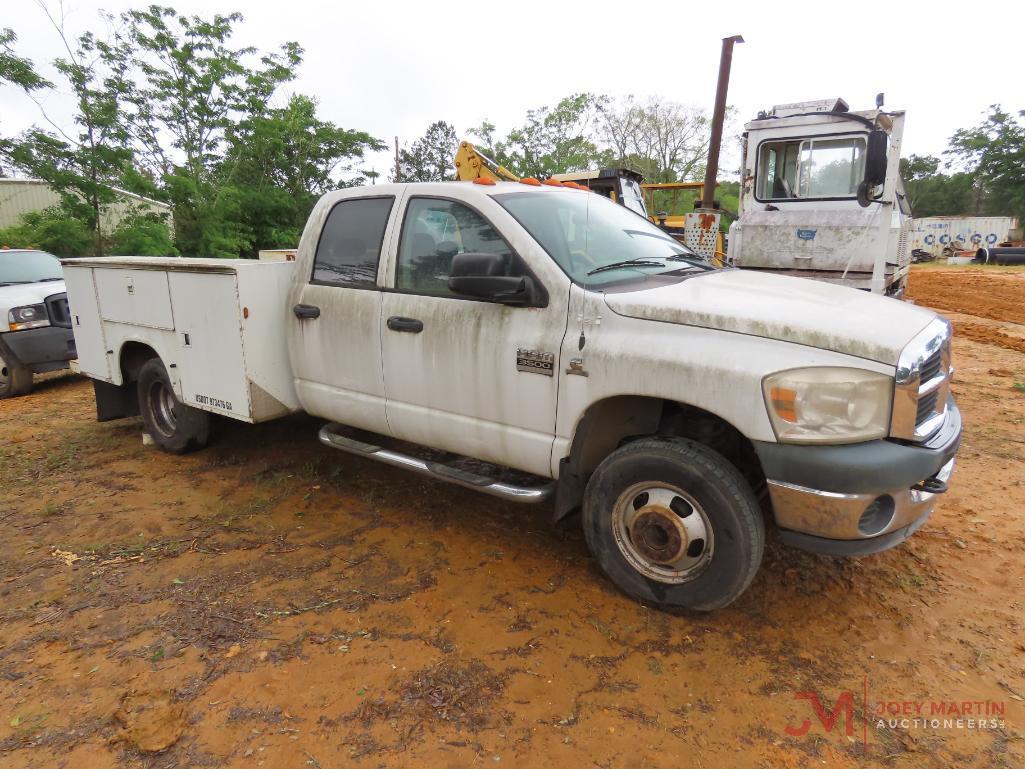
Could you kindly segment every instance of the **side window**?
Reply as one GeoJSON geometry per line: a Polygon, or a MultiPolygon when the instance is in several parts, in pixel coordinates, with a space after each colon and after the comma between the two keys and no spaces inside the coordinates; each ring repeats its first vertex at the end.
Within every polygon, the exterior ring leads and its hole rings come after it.
{"type": "Polygon", "coordinates": [[[760,199],[783,199],[797,197],[797,176],[798,154],[800,147],[800,141],[789,142],[766,142],[761,145],[759,152],[756,194],[760,199]]]}
{"type": "Polygon", "coordinates": [[[452,257],[461,253],[496,253],[507,257],[507,275],[520,274],[512,250],[492,226],[476,212],[464,205],[454,201],[426,198],[412,198],[408,204],[403,224],[396,273],[396,289],[436,296],[456,296],[447,287],[452,257]]]}
{"type": "Polygon", "coordinates": [[[330,210],[325,221],[317,247],[312,277],[313,282],[344,286],[371,288],[375,286],[378,266],[386,224],[394,201],[393,197],[342,200],[330,210]]]}
{"type": "Polygon", "coordinates": [[[845,137],[837,139],[812,139],[763,143],[759,149],[756,193],[760,200],[803,198],[853,197],[863,176],[865,139],[861,137],[845,137]]]}
{"type": "Polygon", "coordinates": [[[799,184],[798,196],[803,197],[843,197],[856,195],[859,184],[864,175],[864,154],[865,140],[860,137],[838,139],[816,140],[802,143],[800,159],[799,184]]]}

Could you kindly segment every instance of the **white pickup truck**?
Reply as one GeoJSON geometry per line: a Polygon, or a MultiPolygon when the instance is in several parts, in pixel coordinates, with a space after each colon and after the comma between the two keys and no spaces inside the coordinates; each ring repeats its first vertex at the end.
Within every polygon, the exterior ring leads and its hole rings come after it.
{"type": "Polygon", "coordinates": [[[750,585],[762,558],[767,520],[776,524],[785,543],[821,553],[861,556],[897,545],[924,523],[950,476],[961,432],[960,414],[950,394],[950,325],[929,310],[848,288],[808,280],[709,266],[640,215],[581,189],[485,181],[386,185],[337,191],[323,196],[309,219],[294,262],[158,258],[75,259],[63,262],[82,371],[94,379],[99,420],[139,414],[156,444],[175,453],[205,445],[213,414],[257,423],[302,409],[328,421],[319,434],[323,444],[519,502],[552,501],[557,520],[580,508],[587,542],[604,571],[623,591],[646,602],[708,610],[728,605],[750,585]],[[439,450],[462,459],[439,461],[439,450]]]}

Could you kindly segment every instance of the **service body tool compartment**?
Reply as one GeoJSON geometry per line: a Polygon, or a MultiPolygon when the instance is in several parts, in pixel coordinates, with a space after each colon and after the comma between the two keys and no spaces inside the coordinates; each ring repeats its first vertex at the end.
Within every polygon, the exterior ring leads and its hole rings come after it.
{"type": "Polygon", "coordinates": [[[90,377],[122,385],[122,360],[137,344],[152,348],[164,363],[178,398],[189,405],[249,422],[265,421],[299,410],[287,353],[285,305],[294,262],[262,262],[251,260],[118,257],[113,258],[64,260],[75,334],[86,341],[87,354],[81,361],[81,370],[90,377]]]}

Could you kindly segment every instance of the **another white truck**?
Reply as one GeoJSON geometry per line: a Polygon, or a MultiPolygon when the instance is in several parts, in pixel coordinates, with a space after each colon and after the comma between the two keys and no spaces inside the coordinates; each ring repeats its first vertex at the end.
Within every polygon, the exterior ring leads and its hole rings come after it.
{"type": "Polygon", "coordinates": [[[16,249],[0,248],[0,330],[0,400],[26,395],[32,390],[34,375],[68,368],[76,356],[75,340],[71,328],[67,299],[59,260],[53,254],[33,249],[16,249]]]}
{"type": "Polygon", "coordinates": [[[743,175],[738,218],[730,227],[727,260],[738,267],[812,278],[902,298],[910,266],[911,215],[898,172],[905,113],[880,109],[852,112],[841,98],[779,105],[745,125],[743,175]]]}
{"type": "Polygon", "coordinates": [[[65,269],[81,369],[94,379],[99,420],[140,414],[156,444],[175,453],[204,446],[214,414],[256,423],[301,409],[328,422],[319,432],[324,445],[518,502],[551,502],[556,520],[580,508],[587,543],[603,569],[623,591],[645,602],[707,610],[725,606],[746,590],[760,565],[768,524],[790,545],[833,555],[867,555],[899,544],[926,521],[951,474],[961,430],[960,414],[950,394],[950,324],[931,311],[860,291],[813,281],[710,266],[643,217],[586,190],[488,181],[400,184],[341,190],[322,197],[309,219],[294,262],[156,258],[67,259],[65,269]],[[475,462],[437,460],[438,449],[475,462]],[[429,458],[407,447],[411,444],[433,449],[429,458]]]}

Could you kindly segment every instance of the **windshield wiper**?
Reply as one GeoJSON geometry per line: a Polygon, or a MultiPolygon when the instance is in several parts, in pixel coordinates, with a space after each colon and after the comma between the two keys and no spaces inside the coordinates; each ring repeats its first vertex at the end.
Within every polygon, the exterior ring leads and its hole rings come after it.
{"type": "Polygon", "coordinates": [[[695,266],[711,268],[711,266],[708,261],[697,255],[692,256],[682,255],[673,255],[665,257],[659,257],[671,261],[682,261],[695,266]]]}
{"type": "Polygon", "coordinates": [[[625,267],[665,267],[665,263],[645,258],[636,258],[636,259],[620,261],[600,266],[586,273],[588,276],[605,271],[625,267]]]}

